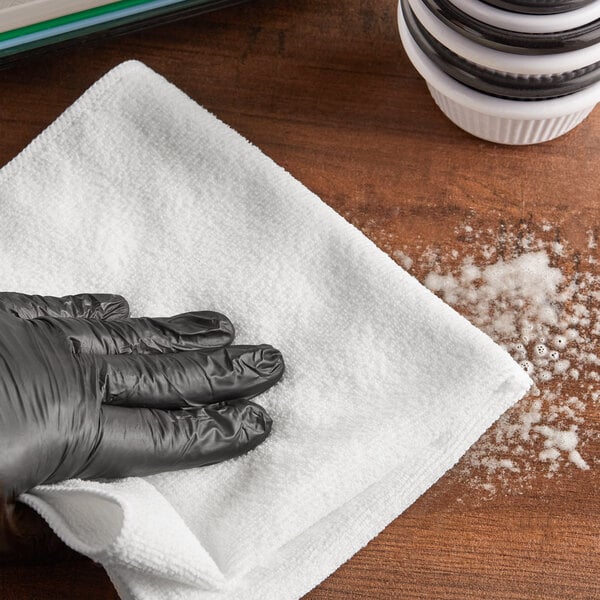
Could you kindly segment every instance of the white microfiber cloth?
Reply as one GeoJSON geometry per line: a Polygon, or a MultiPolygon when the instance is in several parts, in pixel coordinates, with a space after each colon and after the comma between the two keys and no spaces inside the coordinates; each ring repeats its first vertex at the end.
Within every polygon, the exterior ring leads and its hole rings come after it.
{"type": "Polygon", "coordinates": [[[256,399],[270,411],[275,423],[270,438],[257,449],[237,459],[209,467],[108,482],[72,481],[33,489],[21,499],[40,512],[68,544],[103,564],[123,599],[144,600],[289,600],[299,598],[355,553],[429,488],[527,388],[531,382],[510,356],[398,266],[362,234],[247,141],[143,64],[128,61],[107,74],[0,172],[0,280],[5,290],[57,295],[85,292],[117,292],[129,299],[133,315],[165,316],[198,309],[218,310],[229,316],[236,326],[238,343],[269,343],[281,349],[288,369],[281,383],[256,399]]]}

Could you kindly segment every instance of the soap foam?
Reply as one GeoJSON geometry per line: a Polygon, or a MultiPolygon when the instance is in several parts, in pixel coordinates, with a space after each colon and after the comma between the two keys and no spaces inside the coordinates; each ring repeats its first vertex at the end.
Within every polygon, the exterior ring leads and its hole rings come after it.
{"type": "Polygon", "coordinates": [[[583,264],[596,265],[597,242],[594,232],[587,232],[588,261],[573,260],[578,253],[566,242],[557,240],[554,226],[546,222],[536,228],[530,223],[525,227],[503,226],[499,232],[481,230],[469,224],[458,227],[452,249],[446,251],[441,247],[425,247],[409,258],[407,249],[384,248],[406,269],[411,271],[428,287],[496,341],[529,373],[535,384],[530,394],[504,415],[467,454],[459,467],[464,480],[491,493],[502,487],[518,490],[542,472],[548,479],[569,468],[589,470],[593,461],[586,453],[585,447],[592,437],[586,428],[585,414],[589,404],[599,403],[600,359],[596,353],[600,324],[600,275],[592,269],[582,270],[583,264]]]}

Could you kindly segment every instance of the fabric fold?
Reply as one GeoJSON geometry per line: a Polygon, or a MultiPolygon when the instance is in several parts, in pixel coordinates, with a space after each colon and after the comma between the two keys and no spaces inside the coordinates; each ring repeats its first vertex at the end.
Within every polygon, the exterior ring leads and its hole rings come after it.
{"type": "Polygon", "coordinates": [[[288,370],[281,383],[256,399],[274,417],[272,436],[255,450],[237,459],[208,467],[119,481],[89,482],[78,480],[33,489],[21,498],[42,514],[68,544],[103,564],[123,599],[282,600],[299,598],[354,554],[452,467],[477,438],[530,387],[530,379],[506,352],[414,279],[349,223],[246,140],[146,66],[132,60],[111,70],[0,172],[0,273],[4,289],[55,295],[88,291],[119,293],[128,298],[133,315],[164,316],[200,309],[223,311],[235,323],[238,343],[270,343],[282,350],[288,370]]]}
{"type": "MultiPolygon", "coordinates": [[[[208,590],[222,587],[226,580],[214,562],[191,532],[180,516],[156,489],[140,478],[128,478],[110,484],[72,480],[59,484],[38,486],[33,494],[23,495],[22,500],[42,515],[65,543],[77,551],[101,563],[111,563],[115,557],[125,557],[130,576],[152,573],[154,577],[171,585],[182,584],[208,590]],[[170,524],[168,528],[157,528],[152,520],[147,517],[155,513],[170,524]]],[[[125,562],[119,558],[115,566],[125,562]]]]}

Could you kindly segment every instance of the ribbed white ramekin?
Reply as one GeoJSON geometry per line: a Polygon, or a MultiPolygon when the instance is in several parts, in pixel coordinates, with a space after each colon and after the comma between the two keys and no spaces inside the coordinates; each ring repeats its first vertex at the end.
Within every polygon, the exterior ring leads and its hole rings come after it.
{"type": "Polygon", "coordinates": [[[450,120],[463,129],[476,136],[493,142],[517,145],[533,144],[550,140],[566,133],[586,118],[600,99],[600,81],[578,92],[565,96],[546,100],[530,101],[510,100],[487,95],[474,90],[456,81],[441,71],[419,48],[407,29],[399,2],[398,11],[398,19],[400,34],[405,50],[412,64],[426,81],[431,94],[438,106],[450,120]]]}

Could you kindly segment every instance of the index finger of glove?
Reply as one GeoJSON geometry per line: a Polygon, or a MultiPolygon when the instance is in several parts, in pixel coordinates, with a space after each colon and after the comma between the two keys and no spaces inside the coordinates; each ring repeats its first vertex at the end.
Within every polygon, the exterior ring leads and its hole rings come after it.
{"type": "Polygon", "coordinates": [[[114,294],[79,294],[60,297],[35,295],[31,295],[15,292],[0,292],[0,309],[22,319],[33,319],[42,317],[79,318],[85,318],[107,320],[123,319],[129,317],[129,306],[127,300],[122,296],[114,294]]]}
{"type": "Polygon", "coordinates": [[[229,345],[234,339],[234,329],[230,320],[222,314],[211,311],[198,311],[185,313],[167,318],[133,318],[111,321],[88,319],[58,318],[45,318],[39,319],[58,329],[71,344],[74,353],[115,354],[159,354],[186,350],[218,348],[229,345]]]}

